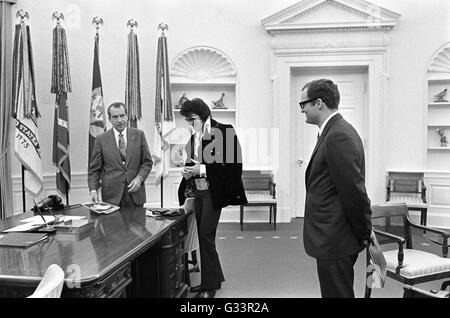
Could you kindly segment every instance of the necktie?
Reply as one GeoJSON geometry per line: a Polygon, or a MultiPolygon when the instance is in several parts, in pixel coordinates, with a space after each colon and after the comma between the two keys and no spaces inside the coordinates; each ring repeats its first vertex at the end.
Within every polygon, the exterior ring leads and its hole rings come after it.
{"type": "Polygon", "coordinates": [[[123,134],[121,133],[119,133],[119,150],[121,158],[125,163],[126,160],[126,147],[123,134]]]}

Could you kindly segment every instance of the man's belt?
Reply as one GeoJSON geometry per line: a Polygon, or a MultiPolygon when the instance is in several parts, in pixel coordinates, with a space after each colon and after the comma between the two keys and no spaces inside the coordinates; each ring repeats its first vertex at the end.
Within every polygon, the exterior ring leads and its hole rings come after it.
{"type": "Polygon", "coordinates": [[[208,178],[202,177],[198,178],[195,178],[195,181],[196,189],[200,191],[207,190],[209,189],[209,183],[207,179],[208,178]]]}

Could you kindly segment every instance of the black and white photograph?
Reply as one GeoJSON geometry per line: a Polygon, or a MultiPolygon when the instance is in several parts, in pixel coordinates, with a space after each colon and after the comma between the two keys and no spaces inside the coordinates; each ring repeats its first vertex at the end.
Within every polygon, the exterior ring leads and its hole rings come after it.
{"type": "Polygon", "coordinates": [[[450,298],[450,0],[435,0],[0,0],[0,298],[121,298],[172,299],[171,312],[214,315],[240,312],[279,313],[281,300],[288,309],[296,299],[352,299],[450,298]],[[83,235],[67,235],[70,218],[86,220],[83,235]],[[31,217],[41,222],[39,227],[25,226],[31,217]]]}

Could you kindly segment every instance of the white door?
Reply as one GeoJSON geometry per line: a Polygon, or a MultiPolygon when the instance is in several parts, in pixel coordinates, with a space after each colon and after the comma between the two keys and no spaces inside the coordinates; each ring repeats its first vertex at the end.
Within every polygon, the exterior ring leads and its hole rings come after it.
{"type": "Polygon", "coordinates": [[[320,68],[300,68],[292,72],[292,98],[297,110],[296,141],[292,141],[296,146],[296,183],[295,196],[296,200],[295,211],[295,217],[304,217],[305,183],[305,172],[317,140],[318,126],[305,124],[305,115],[301,113],[298,103],[300,99],[302,87],[310,81],[321,78],[327,78],[332,80],[338,87],[340,94],[340,98],[339,111],[345,119],[353,125],[362,139],[364,144],[366,135],[365,128],[365,117],[367,101],[366,102],[365,89],[367,80],[367,69],[359,67],[324,67],[320,68]]]}

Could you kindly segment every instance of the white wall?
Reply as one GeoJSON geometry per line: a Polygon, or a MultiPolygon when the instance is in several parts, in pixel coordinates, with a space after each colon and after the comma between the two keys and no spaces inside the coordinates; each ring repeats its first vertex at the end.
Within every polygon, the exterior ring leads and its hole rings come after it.
{"type": "Polygon", "coordinates": [[[388,107],[387,118],[389,130],[388,132],[391,137],[388,147],[388,158],[387,167],[394,169],[398,168],[416,170],[421,170],[425,168],[425,134],[426,134],[424,113],[427,101],[426,79],[428,62],[434,53],[445,43],[450,41],[450,2],[445,0],[434,0],[430,1],[420,0],[397,0],[393,1],[377,0],[374,3],[401,14],[398,24],[391,33],[390,68],[388,92],[388,107]]]}
{"type": "MultiPolygon", "coordinates": [[[[29,11],[36,72],[38,105],[42,114],[39,132],[42,151],[42,169],[50,184],[56,170],[51,162],[54,97],[50,92],[51,68],[51,39],[54,23],[51,19],[52,12],[56,10],[65,13],[73,91],[69,96],[72,174],[85,176],[87,169],[87,145],[91,83],[94,27],[90,23],[95,15],[103,17],[105,23],[100,32],[100,60],[106,105],[124,98],[126,52],[127,20],[132,17],[139,22],[138,35],[141,64],[141,87],[143,107],[143,119],[138,126],[146,132],[150,144],[153,137],[153,125],[155,61],[158,32],[157,25],[163,21],[169,25],[168,40],[170,60],[186,48],[199,45],[212,46],[224,51],[233,61],[237,68],[240,84],[240,105],[238,123],[239,127],[272,127],[272,88],[270,74],[270,35],[266,33],[261,24],[262,19],[297,2],[293,0],[155,0],[150,1],[138,0],[119,1],[115,0],[76,1],[60,0],[20,0],[13,8],[13,14],[19,9],[29,11]]],[[[424,169],[424,135],[425,79],[427,62],[435,51],[446,42],[450,41],[450,2],[446,0],[372,0],[371,2],[401,14],[400,22],[391,32],[390,67],[388,97],[389,111],[387,117],[390,138],[387,168],[424,169]]],[[[12,177],[17,181],[20,176],[20,167],[13,157],[12,177]]],[[[87,188],[85,198],[76,198],[77,202],[87,199],[87,188]]]]}

